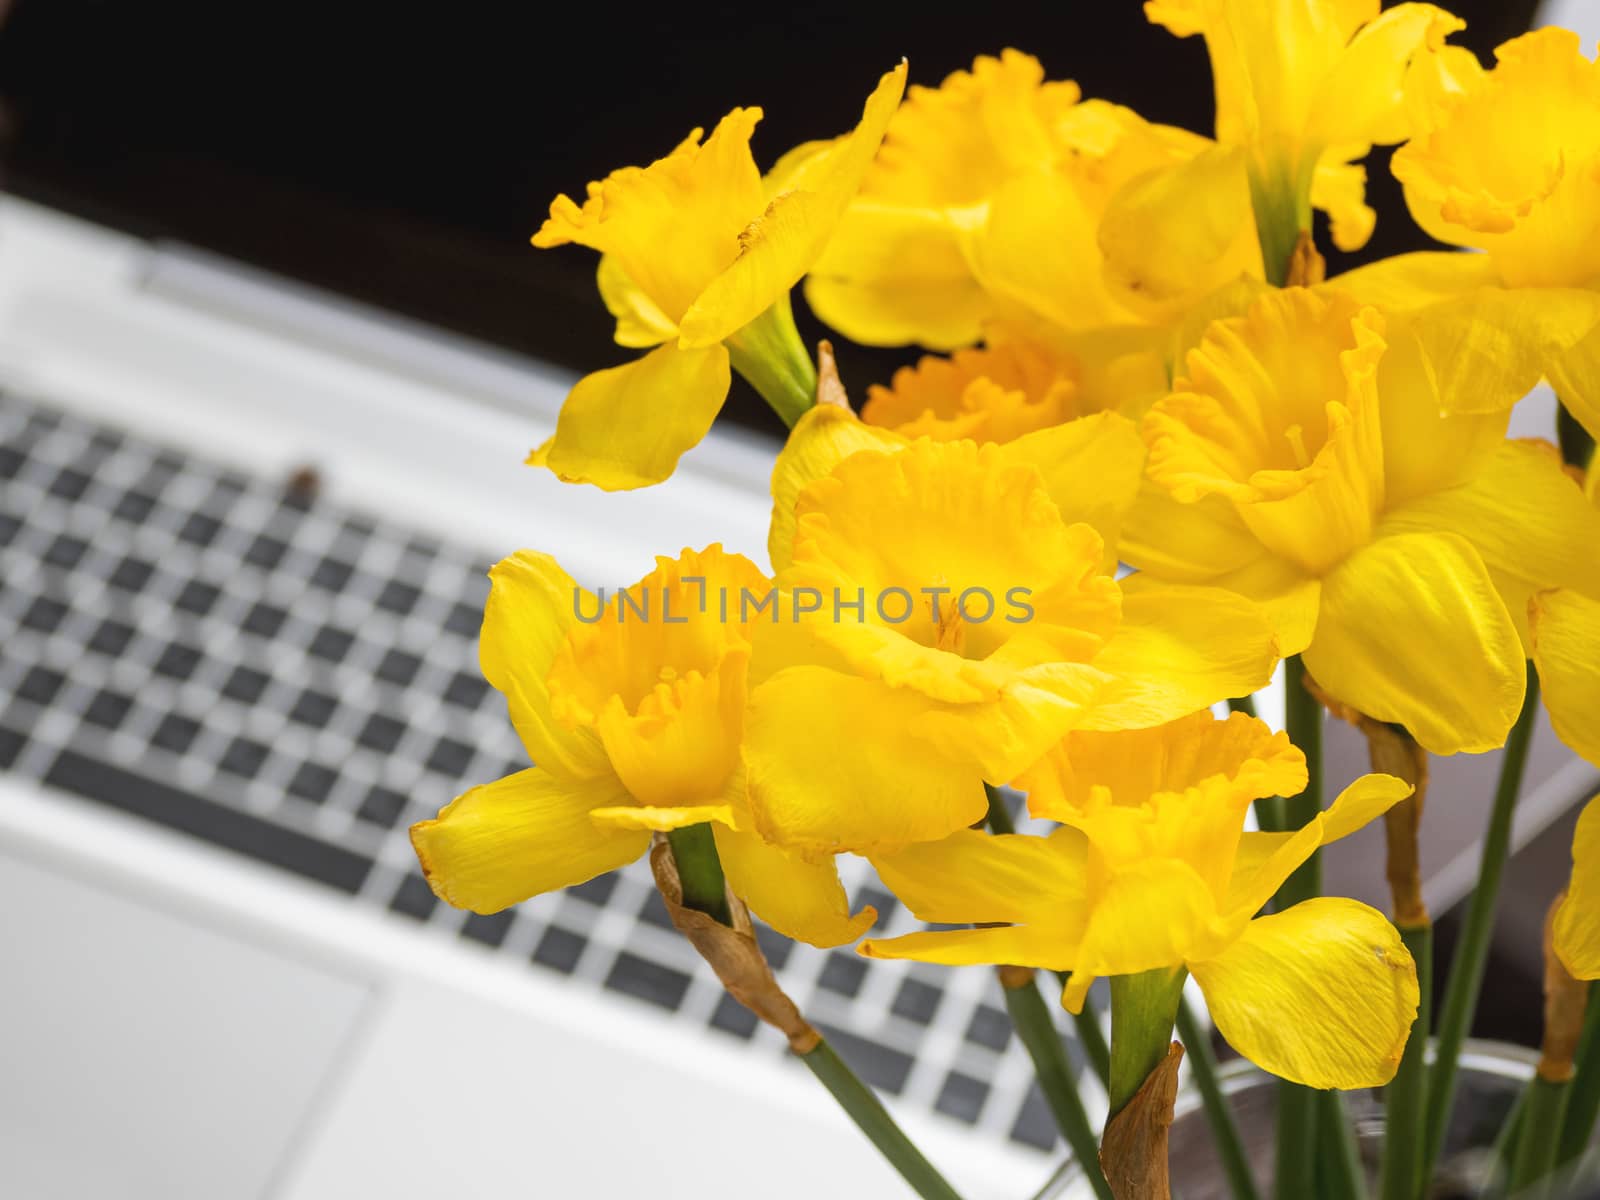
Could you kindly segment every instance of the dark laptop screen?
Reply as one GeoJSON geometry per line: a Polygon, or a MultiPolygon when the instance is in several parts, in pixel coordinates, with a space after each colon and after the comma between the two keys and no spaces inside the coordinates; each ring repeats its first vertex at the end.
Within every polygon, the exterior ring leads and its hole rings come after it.
{"type": "MultiPolygon", "coordinates": [[[[1132,105],[1150,118],[1208,131],[1212,119],[1208,69],[1201,39],[1178,40],[1145,22],[1139,3],[839,3],[636,6],[493,3],[387,6],[342,0],[256,5],[108,0],[13,0],[0,40],[0,132],[6,140],[4,185],[12,191],[141,235],[179,240],[518,351],[587,370],[620,359],[593,285],[594,256],[578,250],[535,252],[527,243],[551,198],[621,165],[646,163],[739,103],[765,106],[755,150],[763,165],[797,142],[850,128],[873,81],[903,55],[915,81],[931,85],[980,54],[1014,46],[1040,56],[1051,76],[1077,79],[1085,93],[1132,105]]],[[[1451,6],[1470,23],[1463,40],[1481,55],[1528,24],[1535,0],[1461,0],[1451,6]]],[[[1424,245],[1379,158],[1370,175],[1380,223],[1368,256],[1424,245]]],[[[849,358],[845,378],[877,379],[905,353],[849,358]]]]}

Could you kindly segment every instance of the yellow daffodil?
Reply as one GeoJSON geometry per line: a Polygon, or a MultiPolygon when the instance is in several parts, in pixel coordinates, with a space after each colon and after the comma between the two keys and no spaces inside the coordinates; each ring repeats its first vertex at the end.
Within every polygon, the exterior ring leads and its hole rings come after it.
{"type": "Polygon", "coordinates": [[[480,646],[484,675],[506,698],[513,723],[536,766],[470,790],[410,830],[413,844],[429,884],[448,904],[489,913],[627,864],[645,852],[654,832],[710,821],[731,889],[775,929],[822,946],[853,941],[876,917],[870,908],[852,917],[831,860],[808,861],[768,843],[753,831],[740,766],[750,648],[750,625],[740,618],[742,596],[764,597],[770,582],[747,560],[714,547],[659,561],[656,569],[607,603],[581,589],[551,557],[524,550],[493,568],[480,646]]]}
{"type": "Polygon", "coordinates": [[[1463,48],[1438,57],[1411,84],[1417,134],[1395,152],[1392,167],[1417,222],[1441,241],[1485,251],[1482,255],[1419,253],[1385,260],[1330,281],[1331,286],[1383,307],[1413,329],[1453,411],[1486,412],[1509,408],[1546,373],[1571,411],[1593,432],[1600,432],[1600,67],[1584,56],[1576,34],[1546,27],[1500,46],[1495,67],[1487,71],[1463,48]]]}
{"type": "MultiPolygon", "coordinates": [[[[974,344],[995,321],[1043,321],[1058,330],[1079,333],[1108,326],[1165,326],[1197,299],[1245,273],[1261,274],[1247,187],[1238,157],[1191,132],[1146,122],[1126,108],[1081,97],[1072,82],[1047,82],[1037,59],[1011,49],[951,75],[936,89],[914,86],[890,123],[881,151],[833,240],[808,277],[806,295],[817,315],[858,342],[881,345],[918,343],[938,350],[974,344]]],[[[1104,349],[1101,339],[1090,339],[1078,348],[1090,354],[1104,349]]],[[[1123,351],[1150,354],[1157,338],[1123,351]]]]}
{"type": "Polygon", "coordinates": [[[797,414],[807,404],[811,369],[790,318],[788,292],[821,254],[870,163],[904,89],[905,64],[885,75],[868,100],[857,129],[812,157],[802,170],[787,170],[764,183],[748,145],[761,111],[754,107],[730,112],[703,143],[697,129],[669,155],[645,168],[624,168],[591,185],[582,206],[562,194],[532,242],[540,248],[575,242],[602,252],[598,278],[601,294],[617,321],[616,340],[623,346],[654,350],[629,365],[591,373],[575,385],[560,414],[555,435],[529,458],[568,481],[592,483],[611,491],[658,483],[670,475],[682,453],[702,440],[727,395],[731,365],[762,386],[762,375],[782,374],[791,362],[797,414]]]}
{"type": "Polygon", "coordinates": [[[1256,687],[1276,664],[1276,640],[1257,606],[1216,588],[1123,588],[1114,580],[1101,528],[1113,527],[1137,486],[1141,451],[1130,421],[1107,412],[994,445],[907,439],[860,423],[844,409],[821,407],[797,425],[775,469],[773,539],[780,612],[756,624],[752,697],[745,756],[755,824],[772,840],[814,852],[869,851],[935,839],[982,818],[986,803],[982,782],[1014,779],[1071,728],[1111,729],[1154,725],[1256,687]]]}
{"type": "Polygon", "coordinates": [[[1245,316],[1214,322],[1187,359],[1187,376],[1143,418],[1149,478],[1125,530],[1122,557],[1151,578],[1232,588],[1260,600],[1274,613],[1284,653],[1303,652],[1306,665],[1325,690],[1370,717],[1401,724],[1436,754],[1488,750],[1503,743],[1525,693],[1523,634],[1529,597],[1558,585],[1600,596],[1600,520],[1547,445],[1503,440],[1506,415],[1441,417],[1441,399],[1413,338],[1387,344],[1383,317],[1345,297],[1286,288],[1260,297],[1245,316]]]}
{"type": "Polygon", "coordinates": [[[1031,344],[1014,342],[982,349],[964,349],[947,358],[926,356],[916,366],[898,369],[889,387],[871,386],[861,416],[867,423],[890,428],[908,437],[926,436],[941,441],[969,439],[979,442],[1004,442],[1080,415],[1076,361],[1031,344]]]}
{"type": "Polygon", "coordinates": [[[1241,714],[1220,722],[1204,712],[1162,727],[1133,733],[1074,734],[1021,779],[1033,812],[1064,823],[1050,836],[988,835],[970,830],[872,859],[883,880],[920,920],[983,927],[922,932],[860,945],[862,955],[950,964],[1017,964],[1070,972],[1062,1003],[1077,1013],[1094,978],[1184,967],[1196,978],[1220,1032],[1242,1055],[1282,1078],[1320,1089],[1384,1085],[1395,1073],[1420,1000],[1415,967],[1395,928],[1378,911],[1350,899],[1315,898],[1270,916],[1256,916],[1286,878],[1317,849],[1356,830],[1411,793],[1409,785],[1386,775],[1365,775],[1297,833],[1244,832],[1246,811],[1255,797],[1299,792],[1307,781],[1305,758],[1280,734],[1241,714]]]}
{"type": "Polygon", "coordinates": [[[1404,85],[1412,59],[1439,51],[1447,35],[1465,26],[1458,18],[1430,4],[1402,3],[1382,12],[1379,0],[1148,0],[1145,15],[1179,37],[1203,34],[1211,60],[1216,98],[1218,142],[1245,151],[1256,214],[1273,254],[1272,271],[1282,271],[1299,230],[1310,230],[1312,205],[1329,211],[1335,243],[1346,251],[1365,245],[1376,219],[1364,200],[1365,173],[1357,163],[1374,145],[1402,141],[1410,132],[1404,85]]]}
{"type": "Polygon", "coordinates": [[[1600,979],[1600,796],[1589,801],[1579,819],[1573,846],[1573,870],[1567,893],[1555,918],[1553,933],[1555,950],[1565,967],[1575,978],[1589,980],[1600,979]]]}

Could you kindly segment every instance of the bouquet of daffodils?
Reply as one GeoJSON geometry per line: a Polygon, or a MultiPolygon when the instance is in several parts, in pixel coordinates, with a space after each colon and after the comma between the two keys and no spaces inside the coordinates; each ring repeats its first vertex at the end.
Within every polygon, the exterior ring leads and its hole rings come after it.
{"type": "MultiPolygon", "coordinates": [[[[791,427],[773,470],[769,573],[718,546],[683,551],[612,597],[585,593],[551,556],[520,550],[492,569],[480,654],[534,765],[465,793],[411,831],[426,878],[448,903],[486,914],[648,856],[672,919],[736,998],[777,1029],[919,1196],[950,1200],[957,1194],[781,990],[752,935],[752,916],[807,944],[955,966],[989,965],[1089,1187],[1100,1197],[1167,1197],[1167,1134],[1185,1045],[1234,1194],[1251,1198],[1269,1173],[1281,1198],[1364,1194],[1339,1091],[1385,1087],[1382,1197],[1417,1200],[1429,1193],[1479,992],[1512,809],[1539,700],[1571,750],[1600,764],[1600,476],[1588,464],[1600,423],[1600,71],[1571,32],[1549,27],[1503,44],[1489,67],[1449,39],[1463,23],[1433,4],[1346,0],[1149,0],[1150,22],[1209,47],[1218,115],[1214,139],[1158,123],[1045,78],[1037,60],[1011,49],[929,87],[908,85],[905,63],[882,76],[850,133],[793,148],[763,175],[748,146],[761,111],[738,108],[646,167],[626,167],[553,204],[533,244],[598,250],[597,289],[633,359],[579,380],[530,464],[609,491],[659,484],[712,425],[737,370],[791,427]],[[1504,748],[1504,763],[1479,883],[1449,978],[1436,980],[1417,852],[1429,757],[1504,748]],[[1482,253],[1408,253],[1328,280],[1311,231],[1319,209],[1337,247],[1357,249],[1374,229],[1361,159],[1385,143],[1413,216],[1435,238],[1482,253]],[[1192,977],[1222,1038],[1279,1083],[1275,1167],[1250,1163],[1183,985],[1192,977]],[[826,342],[813,355],[796,334],[789,292],[803,281],[812,310],[845,338],[935,351],[852,405],[826,342]],[[1322,893],[1318,849],[1380,818],[1388,834],[1391,912],[1322,893]],[[1109,1121],[1096,1133],[1072,1087],[1045,993],[1077,1015],[1098,978],[1109,979],[1111,1038],[1079,1026],[1109,1095],[1109,1121]],[[929,931],[873,939],[874,910],[850,911],[837,856],[860,855],[929,931]],[[1319,746],[1325,711],[1366,734],[1374,772],[1324,792],[1319,746]],[[1563,406],[1551,441],[1507,439],[1510,408],[1544,377],[1563,406]],[[1251,698],[1281,667],[1287,699],[1282,733],[1255,717],[1251,698]],[[1033,832],[1016,833],[1002,788],[1025,794],[1033,832]]],[[[1481,1186],[1501,1194],[1544,1189],[1580,1165],[1600,1104],[1600,893],[1600,804],[1579,823],[1569,887],[1551,885],[1544,1054],[1481,1186]]]]}

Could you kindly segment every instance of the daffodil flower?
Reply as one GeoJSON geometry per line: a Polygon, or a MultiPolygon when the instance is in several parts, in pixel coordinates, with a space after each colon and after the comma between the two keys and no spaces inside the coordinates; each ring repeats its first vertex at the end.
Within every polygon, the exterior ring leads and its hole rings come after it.
{"type": "Polygon", "coordinates": [[[963,349],[948,358],[929,356],[894,373],[890,386],[871,385],[861,416],[867,423],[886,427],[910,438],[925,436],[941,441],[968,439],[979,442],[1003,442],[1080,416],[1077,362],[1027,342],[1012,342],[980,349],[963,349]]]}
{"type": "Polygon", "coordinates": [[[1258,599],[1274,613],[1284,654],[1303,652],[1306,667],[1329,693],[1374,719],[1399,723],[1435,754],[1488,750],[1501,745],[1523,702],[1528,600],[1543,589],[1561,586],[1600,596],[1600,518],[1547,444],[1503,440],[1507,415],[1441,417],[1442,400],[1414,337],[1387,344],[1383,317],[1343,296],[1287,289],[1264,294],[1243,317],[1214,321],[1187,359],[1187,375],[1143,418],[1148,481],[1123,533],[1123,557],[1150,579],[1227,587],[1258,599]]]}
{"type": "MultiPolygon", "coordinates": [[[[1145,121],[1130,110],[1098,100],[1083,101],[1075,83],[1047,80],[1036,58],[1008,49],[999,57],[977,57],[970,70],[953,72],[937,89],[914,86],[890,123],[881,151],[829,247],[807,278],[806,297],[819,317],[859,343],[952,349],[976,343],[996,322],[1044,322],[1056,330],[1080,334],[1105,327],[1163,328],[1197,299],[1243,275],[1262,273],[1240,158],[1198,135],[1145,121]]],[[[1149,337],[1126,353],[1159,353],[1160,338],[1149,337]]],[[[1093,354],[1101,339],[1088,339],[1078,349],[1093,354]]]]}
{"type": "Polygon", "coordinates": [[[1600,433],[1600,66],[1584,56],[1576,33],[1547,27],[1507,42],[1496,50],[1497,65],[1486,72],[1465,49],[1439,59],[1411,88],[1421,130],[1395,153],[1392,164],[1416,221],[1434,237],[1484,254],[1417,253],[1388,259],[1330,281],[1330,285],[1403,316],[1418,337],[1452,411],[1485,412],[1507,409],[1547,374],[1564,402],[1591,433],[1600,433]]]}
{"type": "Polygon", "coordinates": [[[502,694],[534,766],[489,784],[474,787],[411,830],[411,839],[429,884],[446,903],[486,914],[625,865],[645,853],[653,833],[710,821],[730,889],[776,929],[821,946],[853,941],[876,917],[869,907],[853,917],[830,859],[808,860],[769,844],[753,831],[740,766],[751,636],[739,601],[745,593],[763,597],[770,583],[748,560],[713,547],[668,560],[606,604],[585,591],[549,556],[525,550],[493,567],[480,647],[483,674],[502,694]]]}
{"type": "Polygon", "coordinates": [[[1129,420],[1100,413],[996,445],[907,439],[861,423],[844,409],[818,407],[797,426],[775,469],[772,544],[781,609],[774,622],[757,621],[745,760],[756,827],[774,841],[811,852],[868,851],[940,838],[983,817],[984,781],[1009,782],[1071,729],[1151,726],[1260,686],[1277,662],[1276,640],[1257,606],[1221,590],[1183,587],[1123,590],[1109,572],[1115,561],[1101,530],[1113,528],[1137,487],[1141,451],[1129,420]]]}
{"type": "Polygon", "coordinates": [[[1380,0],[1147,0],[1146,17],[1180,37],[1203,34],[1212,64],[1219,144],[1244,150],[1257,219],[1263,226],[1263,242],[1272,246],[1270,271],[1282,271],[1299,231],[1310,229],[1312,206],[1328,210],[1335,244],[1351,251],[1366,243],[1376,218],[1364,201],[1365,172],[1358,162],[1374,145],[1402,141],[1409,133],[1405,82],[1414,58],[1438,52],[1449,34],[1465,26],[1458,18],[1432,4],[1402,3],[1382,12],[1380,0]]]}
{"type": "Polygon", "coordinates": [[[1555,917],[1553,936],[1555,951],[1568,972],[1577,979],[1590,980],[1600,979],[1600,796],[1590,800],[1580,816],[1573,843],[1573,870],[1567,893],[1555,917]]]}
{"type": "Polygon", "coordinates": [[[680,456],[704,437],[727,395],[732,365],[761,386],[769,375],[783,376],[772,386],[793,394],[791,420],[807,405],[814,376],[790,318],[788,292],[821,254],[869,165],[903,91],[906,69],[904,63],[884,76],[868,100],[859,126],[804,164],[764,183],[748,144],[761,112],[758,108],[734,109],[703,142],[697,129],[670,154],[645,168],[623,168],[590,185],[583,205],[559,195],[532,243],[541,248],[575,242],[600,251],[599,291],[616,320],[616,339],[622,346],[652,350],[634,363],[589,374],[574,387],[562,409],[555,434],[529,458],[570,482],[588,482],[612,491],[659,483],[671,474],[680,456]]]}
{"type": "Polygon", "coordinates": [[[1243,831],[1247,808],[1255,797],[1301,791],[1307,780],[1305,758],[1282,735],[1239,713],[1221,722],[1202,712],[1159,728],[1132,733],[1073,734],[1020,780],[1033,814],[1063,822],[1051,835],[990,835],[970,830],[872,859],[885,882],[921,921],[983,926],[914,933],[860,944],[860,954],[955,965],[1016,964],[1069,972],[1063,1004],[1077,1013],[1094,978],[1184,967],[1196,978],[1220,1032],[1243,1056],[1284,1079],[1321,1089],[1384,1085],[1395,1073],[1420,1000],[1415,965],[1388,919],[1356,900],[1318,897],[1269,916],[1256,916],[1286,878],[1318,848],[1355,831],[1409,794],[1410,786],[1390,776],[1368,775],[1356,781],[1306,827],[1290,834],[1243,831]]]}

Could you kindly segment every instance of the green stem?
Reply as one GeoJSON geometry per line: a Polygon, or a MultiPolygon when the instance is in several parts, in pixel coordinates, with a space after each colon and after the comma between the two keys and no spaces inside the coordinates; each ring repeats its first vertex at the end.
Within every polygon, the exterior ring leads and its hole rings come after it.
{"type": "MultiPolygon", "coordinates": [[[[1283,798],[1275,796],[1259,797],[1254,803],[1258,825],[1262,831],[1269,832],[1281,831],[1284,827],[1283,798]]],[[[1230,712],[1243,714],[1253,718],[1257,716],[1253,695],[1235,698],[1230,698],[1227,702],[1230,712]]]]}
{"type": "Polygon", "coordinates": [[[1230,1105],[1222,1090],[1217,1073],[1217,1061],[1209,1038],[1201,1028],[1199,1021],[1186,1000],[1180,1000],[1177,1016],[1177,1030],[1187,1052],[1187,1061],[1200,1094],[1221,1163],[1235,1200],[1258,1200],[1259,1194],[1243,1142],[1230,1105]]]}
{"type": "Polygon", "coordinates": [[[1500,1130],[1490,1151],[1488,1171],[1485,1176],[1485,1200],[1504,1196],[1511,1169],[1511,1161],[1520,1142],[1530,1088],[1524,1087],[1518,1094],[1500,1130]]]}
{"type": "Polygon", "coordinates": [[[1112,1027],[1108,1117],[1114,1117],[1130,1100],[1168,1053],[1186,972],[1180,969],[1157,969],[1133,975],[1114,976],[1110,979],[1112,1027]]]}
{"type": "Polygon", "coordinates": [[[1342,1093],[1337,1091],[1315,1092],[1318,1126],[1317,1143],[1320,1157],[1319,1194],[1331,1200],[1364,1200],[1366,1193],[1364,1174],[1352,1127],[1342,1093]]]}
{"type": "MultiPolygon", "coordinates": [[[[1109,1051],[1095,1013],[1087,1001],[1080,1012],[1072,1014],[1078,1038],[1087,1060],[1104,1087],[1109,1083],[1109,1051]]],[[[1015,832],[1014,823],[1000,789],[986,782],[985,788],[989,806],[986,820],[991,831],[996,834],[1011,834],[1015,832]]],[[[1059,977],[1064,986],[1067,977],[1066,973],[1060,973],[1059,977]]]]}
{"type": "Polygon", "coordinates": [[[1003,972],[1001,976],[1006,1005],[1014,1026],[1033,1063],[1037,1080],[1059,1128],[1099,1200],[1113,1200],[1112,1192],[1103,1175],[1098,1161],[1098,1141],[1084,1109],[1060,1035],[1032,972],[1019,972],[1012,977],[1003,972]]]}
{"type": "Polygon", "coordinates": [[[908,1138],[872,1091],[851,1070],[825,1040],[819,1040],[817,1046],[799,1057],[885,1158],[900,1174],[922,1200],[961,1200],[960,1196],[908,1138]]]}
{"type": "Polygon", "coordinates": [[[1584,1028],[1574,1060],[1575,1072],[1567,1108],[1562,1125],[1558,1163],[1565,1164],[1577,1158],[1587,1147],[1600,1117],[1600,984],[1590,983],[1584,1028]]]}
{"type": "Polygon", "coordinates": [[[1310,173],[1306,170],[1299,179],[1291,171],[1280,169],[1263,170],[1263,163],[1252,163],[1248,173],[1253,212],[1263,259],[1264,274],[1267,282],[1277,287],[1285,286],[1292,254],[1301,231],[1311,229],[1311,215],[1309,199],[1310,173]]]}
{"type": "Polygon", "coordinates": [[[1384,1091],[1386,1120],[1382,1159],[1382,1200],[1412,1200],[1425,1194],[1421,1132],[1425,1122],[1427,1091],[1426,1053],[1430,1026],[1432,955],[1432,925],[1400,927],[1400,935],[1416,964],[1420,994],[1419,1008],[1396,1075],[1384,1091]]]}
{"type": "Polygon", "coordinates": [[[1242,713],[1251,717],[1256,717],[1257,713],[1253,695],[1248,695],[1243,697],[1230,698],[1227,702],[1230,712],[1242,713]]]}
{"type": "MultiPolygon", "coordinates": [[[[1316,1183],[1318,1118],[1316,1092],[1297,1084],[1279,1081],[1275,1189],[1280,1200],[1296,1200],[1313,1195],[1316,1183]]],[[[1285,661],[1285,726],[1291,742],[1302,750],[1307,760],[1308,786],[1299,796],[1284,799],[1284,829],[1297,830],[1314,820],[1322,807],[1322,711],[1320,703],[1304,686],[1305,667],[1297,655],[1285,661]]],[[[1321,889],[1320,854],[1315,853],[1283,883],[1274,902],[1279,912],[1318,894],[1321,889]]]]}
{"type": "Polygon", "coordinates": [[[1455,950],[1438,1027],[1434,1066],[1429,1078],[1422,1169],[1427,1178],[1441,1153],[1453,1104],[1459,1055],[1473,1020],[1486,969],[1500,887],[1510,845],[1513,817],[1539,704],[1538,678],[1530,664],[1527,669],[1527,688],[1523,708],[1506,741],[1498,783],[1481,856],[1478,879],[1455,950]]]}
{"type": "Polygon", "coordinates": [[[1556,1164],[1563,1109],[1570,1087],[1570,1082],[1558,1083],[1536,1076],[1530,1085],[1525,1116],[1510,1175],[1509,1190],[1514,1195],[1545,1179],[1553,1170],[1556,1164]]]}
{"type": "Polygon", "coordinates": [[[721,924],[732,925],[732,918],[727,902],[725,881],[710,823],[701,823],[667,832],[667,836],[678,871],[684,906],[710,915],[721,924]]]}
{"type": "Polygon", "coordinates": [[[749,382],[787,426],[792,427],[815,404],[817,385],[816,368],[795,327],[789,298],[786,294],[759,316],[725,341],[733,369],[749,382]]]}

